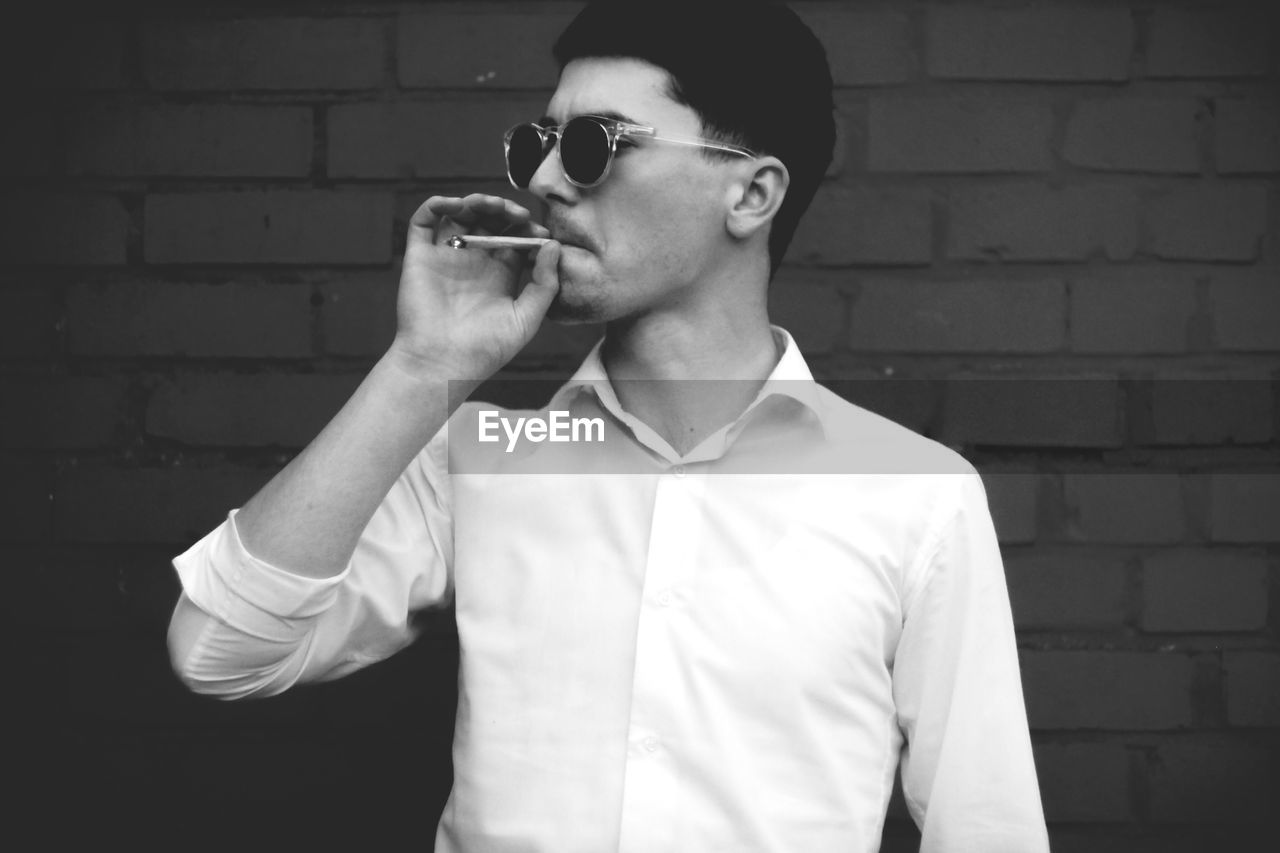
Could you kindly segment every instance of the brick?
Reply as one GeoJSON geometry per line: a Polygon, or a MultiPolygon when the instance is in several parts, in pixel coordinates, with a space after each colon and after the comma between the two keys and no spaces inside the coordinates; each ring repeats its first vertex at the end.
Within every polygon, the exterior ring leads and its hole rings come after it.
{"type": "Polygon", "coordinates": [[[79,39],[66,42],[67,57],[74,57],[59,65],[63,87],[90,90],[112,90],[126,88],[128,84],[124,74],[126,47],[126,41],[131,35],[128,25],[123,21],[116,19],[87,22],[79,39]]]}
{"type": "Polygon", "coordinates": [[[990,445],[1016,447],[1117,447],[1123,444],[1121,425],[1122,408],[1118,380],[1113,376],[1014,376],[1002,377],[965,374],[952,377],[946,384],[943,439],[947,444],[990,445]]]}
{"type": "Polygon", "coordinates": [[[913,282],[897,279],[872,279],[860,283],[854,299],[850,345],[855,350],[922,352],[1053,352],[1063,347],[1066,331],[1066,293],[1064,283],[1054,280],[966,280],[962,282],[913,282]]]}
{"type": "Polygon", "coordinates": [[[796,11],[823,43],[835,87],[874,86],[906,82],[915,75],[919,62],[912,44],[911,22],[908,16],[900,11],[831,9],[821,4],[795,5],[796,11]]]}
{"type": "Polygon", "coordinates": [[[1037,538],[1040,484],[1038,475],[1030,474],[983,470],[981,474],[998,540],[1003,545],[1032,543],[1037,538]]]}
{"type": "Polygon", "coordinates": [[[1152,382],[1152,427],[1151,443],[1162,445],[1206,445],[1267,443],[1274,433],[1274,384],[1267,378],[1224,375],[1188,375],[1178,378],[1166,376],[1152,382]]]}
{"type": "Polygon", "coordinates": [[[1120,544],[1169,544],[1181,541],[1185,535],[1186,521],[1181,478],[1173,474],[1119,473],[1082,473],[1063,475],[1063,483],[1068,537],[1077,541],[1120,544]]]}
{"type": "Polygon", "coordinates": [[[1123,822],[1131,818],[1129,754],[1123,745],[1112,743],[1067,743],[1063,744],[1043,744],[1034,748],[1034,755],[1042,803],[1047,821],[1123,822]]]}
{"type": "Polygon", "coordinates": [[[872,98],[869,108],[868,166],[872,172],[975,173],[1041,172],[1053,168],[1050,143],[1053,127],[1052,111],[1047,103],[1023,100],[966,98],[893,98],[872,98]]]}
{"type": "Polygon", "coordinates": [[[1274,31],[1262,15],[1244,13],[1240,10],[1224,9],[1189,10],[1179,9],[1156,9],[1150,17],[1145,72],[1152,77],[1176,78],[1257,76],[1267,73],[1271,46],[1268,39],[1274,31]]]}
{"type": "Polygon", "coordinates": [[[53,490],[53,474],[50,466],[33,462],[20,463],[6,463],[0,466],[0,528],[0,541],[35,542],[48,540],[52,530],[51,498],[53,490]]]}
{"type": "Polygon", "coordinates": [[[1162,730],[1186,727],[1192,724],[1191,692],[1194,674],[1192,658],[1183,654],[1112,651],[1023,652],[1021,669],[1030,728],[1044,730],[1063,729],[1162,730]]]}
{"type": "Polygon", "coordinates": [[[213,469],[182,467],[163,469],[114,468],[81,466],[66,470],[59,476],[54,493],[54,535],[64,542],[191,544],[222,521],[230,509],[242,504],[276,473],[276,469],[223,466],[213,469]]]}
{"type": "Polygon", "coordinates": [[[302,447],[309,443],[333,417],[355,390],[361,378],[357,375],[263,375],[247,376],[220,374],[207,376],[188,376],[163,384],[154,391],[147,407],[145,423],[147,434],[200,446],[267,446],[302,447]]]}
{"type": "Polygon", "coordinates": [[[1133,192],[1126,187],[1101,185],[1055,189],[1032,184],[963,187],[952,191],[948,257],[972,260],[1037,261],[1079,261],[1102,255],[1111,260],[1123,260],[1132,257],[1137,243],[1137,201],[1133,192]]]}
{"type": "Polygon", "coordinates": [[[984,8],[970,5],[953,7],[933,6],[928,8],[926,36],[929,75],[940,78],[967,79],[1068,81],[1075,80],[1127,80],[1132,40],[1132,19],[1128,9],[1051,8],[1010,9],[984,8]]]}
{"type": "Polygon", "coordinates": [[[378,192],[299,190],[239,192],[158,193],[147,196],[145,207],[145,257],[148,263],[203,263],[382,264],[390,261],[392,196],[378,192]]]}
{"type": "Polygon", "coordinates": [[[1198,309],[1195,278],[1191,275],[1158,270],[1104,275],[1100,277],[1074,280],[1069,285],[1070,314],[1069,319],[1071,351],[1083,353],[1182,353],[1191,348],[1198,309]]]}
{"type": "Polygon", "coordinates": [[[481,8],[469,12],[437,11],[402,14],[397,23],[397,70],[399,82],[405,87],[440,88],[554,89],[558,78],[558,69],[551,54],[552,45],[574,16],[573,11],[545,10],[523,12],[481,8]]]}
{"type": "Polygon", "coordinates": [[[329,108],[328,175],[336,177],[425,177],[454,178],[461,177],[506,178],[502,139],[506,129],[517,123],[537,120],[545,108],[545,100],[528,98],[523,100],[485,101],[439,101],[343,104],[329,108]]]}
{"type": "MultiPolygon", "coordinates": [[[[190,780],[189,791],[203,802],[225,802],[229,792],[235,792],[247,802],[260,801],[274,789],[278,798],[282,782],[291,791],[300,791],[309,799],[352,775],[344,765],[351,760],[352,749],[324,748],[321,733],[281,727],[279,736],[266,738],[208,739],[192,744],[186,753],[183,774],[190,780]],[[281,767],[280,776],[269,782],[259,774],[245,774],[242,769],[259,761],[281,767]]],[[[380,739],[388,733],[390,726],[373,724],[372,728],[380,739]]],[[[359,777],[370,779],[370,786],[379,785],[383,781],[376,776],[358,772],[359,777]]],[[[390,820],[395,809],[377,809],[383,820],[390,820]]],[[[325,827],[329,838],[345,834],[325,827]]],[[[336,815],[330,825],[343,826],[336,815]]],[[[365,743],[372,747],[371,735],[365,735],[365,743]]],[[[396,774],[388,765],[381,773],[396,774]]],[[[375,832],[370,825],[361,832],[375,832]]],[[[354,746],[355,738],[343,738],[354,746]]],[[[263,817],[255,816],[254,821],[262,821],[263,817]]]]}
{"type": "Polygon", "coordinates": [[[1280,726],[1280,656],[1273,652],[1240,650],[1224,652],[1224,663],[1227,697],[1228,722],[1233,726],[1244,726],[1275,727],[1280,726]]]}
{"type": "Polygon", "coordinates": [[[67,298],[68,349],[72,354],[94,356],[165,356],[269,358],[299,358],[311,355],[311,286],[304,284],[235,280],[216,283],[149,281],[77,284],[70,288],[67,298]]]}
{"type": "Polygon", "coordinates": [[[768,298],[768,311],[771,322],[781,326],[791,332],[804,353],[822,354],[841,348],[848,339],[848,311],[845,297],[837,284],[787,271],[778,275],[769,285],[768,298]]]}
{"type": "MultiPolygon", "coordinates": [[[[83,726],[111,727],[116,731],[161,730],[188,716],[190,698],[177,683],[168,662],[159,631],[150,635],[132,632],[104,632],[98,637],[79,635],[69,641],[65,670],[67,703],[83,726]]],[[[107,750],[120,753],[108,758],[109,774],[97,788],[106,798],[111,796],[110,785],[120,785],[137,797],[150,786],[159,788],[164,784],[154,781],[166,776],[174,762],[167,749],[155,741],[169,740],[153,734],[151,738],[123,749],[116,743],[108,742],[107,750]]],[[[149,799],[165,796],[159,791],[149,799]]]]}
{"type": "Polygon", "coordinates": [[[1160,258],[1188,260],[1252,261],[1258,257],[1260,241],[1266,228],[1267,200],[1263,187],[1235,185],[1197,185],[1164,192],[1147,199],[1144,208],[1146,250],[1160,258]]]}
{"type": "Polygon", "coordinates": [[[1199,172],[1198,126],[1205,118],[1199,102],[1191,99],[1162,99],[1111,98],[1081,101],[1075,107],[1068,122],[1062,155],[1066,162],[1086,168],[1105,171],[1193,174],[1199,172]]]}
{"type": "Polygon", "coordinates": [[[9,448],[55,449],[60,448],[97,448],[123,444],[127,439],[127,383],[118,378],[26,375],[0,378],[0,396],[6,409],[22,415],[0,420],[0,445],[9,448]]]}
{"type": "Polygon", "coordinates": [[[1065,283],[1053,280],[1027,281],[974,280],[947,282],[894,280],[870,280],[859,283],[853,303],[850,345],[854,350],[920,352],[1052,352],[1061,349],[1065,341],[1065,283]]]}
{"type": "MultiPolygon", "coordinates": [[[[1140,837],[1132,827],[1120,824],[1109,828],[1082,824],[1077,830],[1069,826],[1054,825],[1048,828],[1052,853],[1204,853],[1207,843],[1204,836],[1181,829],[1174,835],[1144,826],[1140,837]]],[[[1215,837],[1213,843],[1220,839],[1215,837]]]]}
{"type": "Polygon", "coordinates": [[[348,17],[326,18],[263,18],[149,21],[140,30],[141,65],[148,86],[162,90],[355,90],[376,88],[383,83],[388,62],[386,22],[373,18],[348,17]]]}
{"type": "Polygon", "coordinates": [[[310,172],[312,139],[311,108],[305,107],[228,104],[190,104],[186,105],[98,103],[71,116],[68,134],[67,171],[73,175],[106,175],[306,177],[310,172]]]}
{"type": "Polygon", "coordinates": [[[1219,174],[1265,173],[1280,172],[1280,101],[1232,99],[1217,99],[1215,103],[1214,145],[1216,169],[1219,174]]]}
{"type": "Polygon", "coordinates": [[[1260,630],[1266,626],[1268,581],[1266,560],[1260,556],[1210,551],[1183,549],[1147,555],[1143,560],[1143,597],[1142,630],[1173,632],[1246,631],[1260,630]]]}
{"type": "Polygon", "coordinates": [[[1124,560],[1089,551],[1066,551],[1042,552],[1038,551],[1006,558],[1006,574],[1015,626],[1020,630],[1083,630],[1115,629],[1124,625],[1127,611],[1129,572],[1124,560]]]}
{"type": "Polygon", "coordinates": [[[15,598],[23,603],[6,614],[9,624],[24,628],[59,631],[73,625],[77,631],[123,630],[144,625],[167,625],[177,597],[177,577],[168,563],[173,554],[169,549],[107,549],[92,547],[11,546],[0,552],[0,558],[15,569],[6,577],[15,598]]]}
{"type": "Polygon", "coordinates": [[[59,310],[52,292],[42,288],[25,286],[18,288],[0,290],[0,358],[11,359],[27,359],[44,357],[55,353],[58,335],[59,310]]]}
{"type": "Polygon", "coordinates": [[[811,206],[802,219],[787,253],[787,262],[796,264],[834,266],[853,264],[880,265],[928,265],[932,256],[932,194],[926,190],[886,190],[866,188],[847,189],[826,183],[819,189],[811,206]]]}
{"type": "Polygon", "coordinates": [[[323,353],[344,356],[380,356],[393,341],[396,329],[396,302],[398,283],[396,275],[385,273],[344,277],[325,283],[320,287],[321,300],[319,319],[323,353]]]}
{"type": "Polygon", "coordinates": [[[8,107],[10,118],[4,134],[0,135],[0,177],[36,177],[50,174],[56,162],[55,157],[59,136],[53,109],[47,102],[34,98],[18,100],[8,107]]]}
{"type": "Polygon", "coordinates": [[[126,261],[126,239],[129,227],[128,215],[120,201],[113,196],[101,194],[82,194],[21,191],[6,194],[0,202],[0,256],[6,263],[64,265],[120,265],[126,261]]]}
{"type": "Polygon", "coordinates": [[[1206,733],[1161,744],[1151,756],[1148,777],[1150,820],[1159,823],[1180,823],[1210,821],[1247,821],[1268,820],[1274,811],[1274,794],[1280,784],[1276,771],[1277,761],[1273,748],[1260,747],[1260,743],[1227,734],[1206,733]]]}
{"type": "Polygon", "coordinates": [[[1220,349],[1231,351],[1280,351],[1280,324],[1273,319],[1280,315],[1280,281],[1269,275],[1252,275],[1240,277],[1220,276],[1213,277],[1210,286],[1212,313],[1213,339],[1220,349]]]}
{"type": "Polygon", "coordinates": [[[0,70],[7,85],[42,92],[61,90],[108,90],[124,88],[124,62],[126,26],[117,9],[113,18],[111,9],[99,11],[86,4],[77,4],[74,10],[64,6],[43,16],[22,14],[10,18],[7,35],[11,35],[15,43],[9,44],[7,38],[0,47],[0,70]]]}
{"type": "Polygon", "coordinates": [[[824,179],[837,178],[844,173],[850,149],[857,145],[865,145],[865,111],[861,104],[845,105],[837,94],[835,101],[834,123],[835,127],[835,137],[831,154],[832,158],[824,174],[824,179]]]}
{"type": "Polygon", "coordinates": [[[1280,475],[1269,473],[1223,473],[1210,476],[1210,538],[1217,542],[1246,543],[1280,542],[1280,475]]]}

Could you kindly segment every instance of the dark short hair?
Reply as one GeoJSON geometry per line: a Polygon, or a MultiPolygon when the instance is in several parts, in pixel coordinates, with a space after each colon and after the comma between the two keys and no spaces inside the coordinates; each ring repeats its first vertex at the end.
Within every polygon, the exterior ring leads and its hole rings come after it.
{"type": "MultiPolygon", "coordinates": [[[[667,71],[671,77],[668,95],[698,113],[706,136],[775,156],[787,166],[791,178],[783,203],[772,221],[769,242],[771,272],[776,270],[831,161],[835,139],[833,86],[824,48],[813,32],[784,4],[767,0],[593,0],[576,16],[554,45],[553,54],[561,70],[574,59],[593,57],[624,57],[644,60],[667,71]]],[[[705,157],[728,156],[704,148],[705,157]]]]}

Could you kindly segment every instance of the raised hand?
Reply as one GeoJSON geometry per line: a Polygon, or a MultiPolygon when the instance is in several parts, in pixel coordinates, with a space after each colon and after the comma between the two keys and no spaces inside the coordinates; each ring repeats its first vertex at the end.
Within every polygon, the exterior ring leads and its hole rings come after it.
{"type": "Polygon", "coordinates": [[[454,378],[484,379],[502,367],[534,336],[560,286],[556,269],[561,246],[553,241],[534,251],[455,249],[446,244],[457,234],[549,237],[548,229],[532,221],[530,211],[516,203],[498,196],[474,194],[462,198],[434,196],[423,203],[411,217],[397,300],[398,332],[389,354],[411,371],[417,365],[437,371],[443,368],[454,378]],[[523,273],[531,268],[531,280],[522,284],[523,273]]]}

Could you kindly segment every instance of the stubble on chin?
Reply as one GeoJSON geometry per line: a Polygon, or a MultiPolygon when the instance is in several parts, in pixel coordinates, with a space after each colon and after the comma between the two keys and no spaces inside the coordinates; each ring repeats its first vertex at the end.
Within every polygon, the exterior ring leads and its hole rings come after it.
{"type": "Polygon", "coordinates": [[[605,318],[603,308],[594,301],[575,298],[566,298],[563,289],[555,298],[549,308],[546,317],[550,321],[565,325],[589,324],[602,322],[605,318]]]}
{"type": "Polygon", "coordinates": [[[565,325],[591,324],[603,322],[607,319],[607,307],[603,298],[604,290],[596,281],[585,281],[577,280],[571,275],[565,275],[563,265],[560,270],[560,287],[548,310],[546,317],[550,321],[565,325]]]}

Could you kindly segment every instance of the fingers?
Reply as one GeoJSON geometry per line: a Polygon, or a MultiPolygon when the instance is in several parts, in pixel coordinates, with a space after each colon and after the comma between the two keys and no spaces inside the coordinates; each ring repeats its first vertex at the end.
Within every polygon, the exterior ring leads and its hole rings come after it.
{"type": "Polygon", "coordinates": [[[438,196],[431,197],[418,208],[410,219],[410,226],[434,231],[446,219],[470,231],[481,229],[495,233],[508,229],[523,227],[531,221],[532,215],[528,209],[515,202],[500,196],[475,193],[462,198],[438,196]]]}
{"type": "Polygon", "coordinates": [[[514,301],[514,309],[526,329],[532,331],[537,329],[559,289],[558,262],[562,246],[558,242],[552,241],[539,248],[532,272],[532,278],[514,301]]]}

